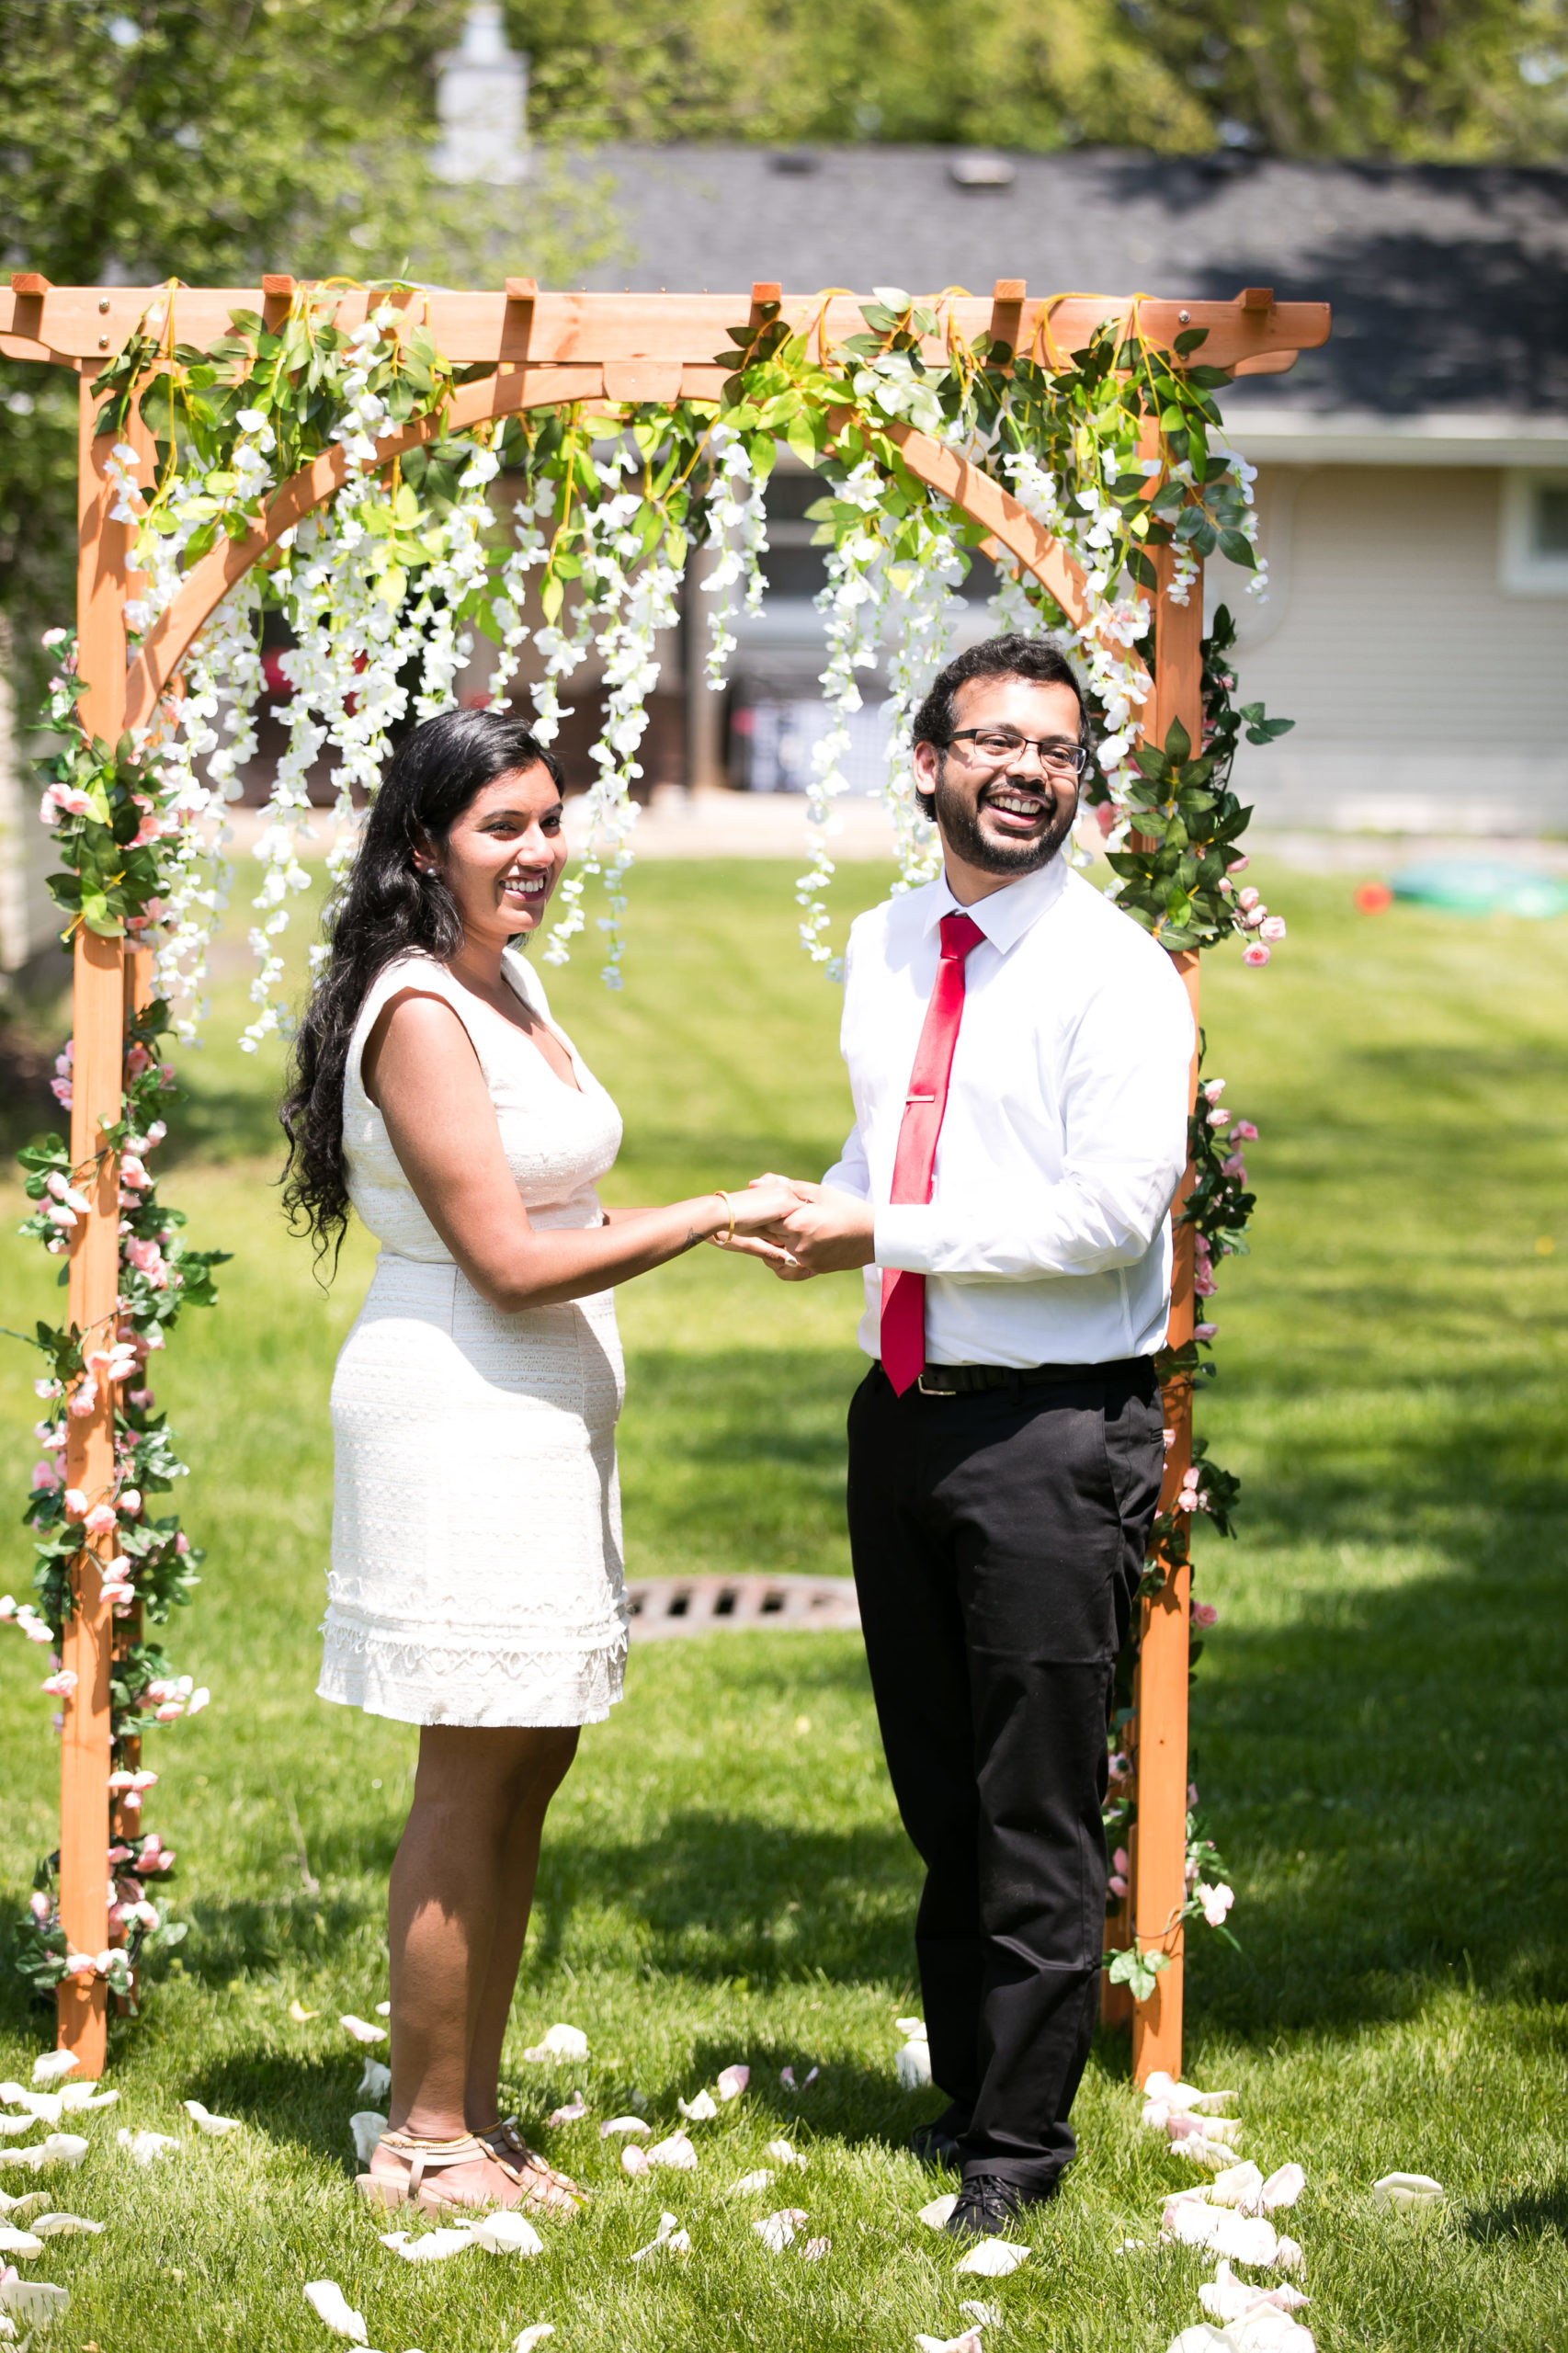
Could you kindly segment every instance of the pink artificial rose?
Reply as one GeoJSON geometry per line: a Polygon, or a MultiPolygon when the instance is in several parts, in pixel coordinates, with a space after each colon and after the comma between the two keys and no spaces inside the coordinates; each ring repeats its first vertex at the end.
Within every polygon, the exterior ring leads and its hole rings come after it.
{"type": "Polygon", "coordinates": [[[1108,1893],[1118,1900],[1125,1899],[1129,1892],[1128,1882],[1125,1878],[1119,1873],[1112,1872],[1108,1879],[1108,1893]]]}
{"type": "Polygon", "coordinates": [[[1216,1078],[1206,1083],[1202,1090],[1205,1097],[1210,1105],[1217,1103],[1223,1092],[1226,1083],[1223,1079],[1216,1078]]]}
{"type": "Polygon", "coordinates": [[[1213,1626],[1217,1621],[1219,1613],[1215,1605],[1207,1602],[1194,1601],[1191,1606],[1191,1618],[1194,1624],[1206,1629],[1213,1626]]]}
{"type": "Polygon", "coordinates": [[[190,1548],[187,1537],[183,1530],[176,1532],[175,1546],[176,1554],[183,1555],[188,1553],[190,1548]]]}
{"type": "Polygon", "coordinates": [[[1247,966],[1256,968],[1267,965],[1270,960],[1270,949],[1260,942],[1252,941],[1244,949],[1242,961],[1247,966]]]}
{"type": "Polygon", "coordinates": [[[85,1531],[90,1534],[100,1534],[111,1532],[117,1528],[118,1518],[114,1507],[106,1502],[93,1506],[86,1514],[83,1523],[85,1531]]]}
{"type": "Polygon", "coordinates": [[[1129,1851],[1125,1847],[1119,1846],[1115,1849],[1112,1859],[1112,1867],[1117,1872],[1125,1876],[1130,1873],[1131,1867],[1129,1851]]]}
{"type": "Polygon", "coordinates": [[[1260,894],[1256,888],[1249,887],[1237,893],[1237,904],[1244,911],[1250,911],[1257,905],[1260,894]]]}
{"type": "Polygon", "coordinates": [[[1235,1125],[1231,1141],[1237,1142],[1244,1142],[1256,1141],[1258,1137],[1258,1131],[1255,1124],[1246,1120],[1238,1120],[1235,1125]]]}
{"type": "Polygon", "coordinates": [[[1207,1117],[1207,1124],[1217,1130],[1221,1129],[1229,1125],[1233,1116],[1232,1112],[1222,1107],[1210,1108],[1207,1117]]]}
{"type": "Polygon", "coordinates": [[[141,1514],[142,1507],[142,1497],[140,1492],[133,1488],[126,1488],[119,1494],[119,1504],[120,1511],[127,1516],[134,1518],[141,1514]]]}
{"type": "Polygon", "coordinates": [[[132,1045],[126,1055],[126,1071],[129,1077],[133,1080],[142,1075],[152,1067],[153,1057],[145,1046],[139,1042],[132,1045]]]}
{"type": "Polygon", "coordinates": [[[1207,1298],[1214,1295],[1217,1290],[1217,1285],[1211,1274],[1200,1267],[1194,1275],[1194,1290],[1197,1297],[1207,1298]]]}
{"type": "Polygon", "coordinates": [[[1287,926],[1284,919],[1271,915],[1266,918],[1259,926],[1259,936],[1261,939],[1273,943],[1283,939],[1287,934],[1287,926]]]}
{"type": "Polygon", "coordinates": [[[1212,1340],[1216,1336],[1218,1327],[1210,1323],[1201,1323],[1195,1325],[1194,1337],[1199,1340],[1205,1341],[1212,1340]]]}
{"type": "Polygon", "coordinates": [[[85,1519],[88,1507],[87,1498],[84,1491],[79,1488],[67,1488],[64,1495],[64,1512],[67,1519],[75,1523],[85,1519]]]}
{"type": "Polygon", "coordinates": [[[29,1909],[34,1919],[41,1925],[48,1919],[50,1907],[48,1898],[41,1891],[34,1891],[29,1899],[29,1909]]]}
{"type": "Polygon", "coordinates": [[[57,1466],[51,1460],[40,1459],[33,1467],[30,1483],[34,1491],[45,1490],[51,1492],[60,1484],[60,1475],[57,1466]]]}
{"type": "Polygon", "coordinates": [[[1199,1882],[1195,1892],[1202,1909],[1205,1920],[1210,1927],[1218,1927],[1221,1926],[1234,1901],[1233,1891],[1227,1884],[1210,1885],[1199,1882]]]}

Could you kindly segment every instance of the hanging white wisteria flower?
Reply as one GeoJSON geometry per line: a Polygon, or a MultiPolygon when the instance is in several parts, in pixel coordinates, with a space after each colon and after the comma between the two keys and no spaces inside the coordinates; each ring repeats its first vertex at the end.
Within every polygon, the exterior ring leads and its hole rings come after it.
{"type": "Polygon", "coordinates": [[[754,617],[762,610],[766,586],[761,560],[768,546],[765,494],[744,439],[728,427],[716,423],[708,440],[717,466],[710,507],[709,547],[717,558],[701,580],[702,591],[717,599],[710,614],[705,670],[709,688],[720,692],[726,684],[728,660],[738,643],[729,625],[735,608],[732,590],[744,580],[744,610],[754,617]]]}
{"type": "Polygon", "coordinates": [[[827,731],[812,747],[807,806],[807,841],[812,863],[795,887],[797,902],[804,911],[799,928],[801,941],[812,961],[831,965],[835,961],[826,938],[829,918],[824,895],[835,870],[827,843],[843,826],[832,802],[849,789],[844,764],[851,746],[850,717],[864,702],[855,672],[875,667],[887,586],[887,548],[881,530],[882,486],[880,470],[867,458],[834,486],[835,504],[854,511],[856,518],[827,554],[827,582],[813,601],[824,616],[829,659],[820,679],[831,719],[827,731]]]}

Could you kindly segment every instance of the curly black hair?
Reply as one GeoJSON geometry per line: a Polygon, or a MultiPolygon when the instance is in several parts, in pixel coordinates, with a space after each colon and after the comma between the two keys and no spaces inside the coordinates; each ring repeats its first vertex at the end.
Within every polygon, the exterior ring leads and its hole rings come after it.
{"type": "Polygon", "coordinates": [[[458,710],[438,715],[411,731],[395,751],[370,809],[345,892],[327,920],[330,957],[319,974],[298,1028],[279,1119],[290,1144],[281,1184],[291,1229],[312,1235],[319,1259],[330,1251],[335,1267],[350,1211],[343,1149],[343,1089],[349,1044],[360,1007],[379,974],[397,958],[415,950],[445,962],[460,948],[463,934],[458,908],[438,872],[416,869],[414,853],[440,847],[456,820],[485,786],[501,776],[542,765],[559,788],[562,776],[558,761],[521,721],[495,711],[458,710]]]}

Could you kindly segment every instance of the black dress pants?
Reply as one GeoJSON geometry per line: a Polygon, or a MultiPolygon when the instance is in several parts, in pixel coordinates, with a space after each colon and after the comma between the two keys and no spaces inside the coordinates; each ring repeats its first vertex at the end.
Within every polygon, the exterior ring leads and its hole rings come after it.
{"type": "Polygon", "coordinates": [[[864,1634],[883,1744],[901,1817],[926,1869],[915,1936],[935,2082],[948,2093],[965,2177],[987,2173],[1043,2191],[1075,2154],[1068,2115],[1087,2057],[1096,2010],[1108,1869],[1101,1814],[1107,1782],[1107,1733],[1114,1663],[1130,1624],[1163,1472],[1162,1412],[1152,1367],[1142,1361],[1073,1374],[1061,1383],[944,1396],[895,1392],[878,1363],[857,1392],[849,1412],[848,1524],[864,1634]]]}

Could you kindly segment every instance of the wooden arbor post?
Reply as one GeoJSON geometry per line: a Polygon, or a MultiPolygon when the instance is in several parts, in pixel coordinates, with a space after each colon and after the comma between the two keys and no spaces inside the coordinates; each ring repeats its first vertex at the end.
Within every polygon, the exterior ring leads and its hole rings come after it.
{"type": "MultiPolygon", "coordinates": [[[[80,925],[74,946],[74,1043],[71,1150],[74,1179],[91,1205],[74,1231],[69,1264],[69,1316],[87,1348],[113,1340],[119,1288],[119,1159],[103,1145],[102,1131],[120,1119],[125,1010],[125,955],[119,938],[99,936],[80,925]]],[[[116,1549],[112,1531],[86,1537],[71,1572],[74,1608],[62,1635],[62,1665],[77,1678],[63,1700],[59,1904],[68,1950],[97,1955],[108,1946],[112,1614],[101,1597],[102,1567],[116,1549]]],[[[117,491],[104,471],[110,442],[95,435],[96,411],[85,369],[79,384],[78,666],[87,689],[78,707],[85,732],[113,744],[124,726],[126,657],[124,606],[129,588],[130,526],[111,519],[117,491]]],[[[94,1506],[113,1496],[116,1386],[99,1378],[92,1412],[67,1419],[66,1481],[94,1506]]],[[[59,2040],[77,2057],[84,2077],[101,2075],[106,2054],[108,1989],[104,1978],[63,1979],[59,1995],[59,2040]]]]}
{"type": "MultiPolygon", "coordinates": [[[[89,689],[79,709],[88,732],[111,741],[126,727],[146,726],[211,610],[280,535],[335,494],[346,476],[342,450],[320,457],[279,488],[262,520],[240,540],[225,539],[195,567],[126,667],[127,528],[114,523],[86,380],[163,303],[176,303],[179,341],[207,347],[227,333],[236,308],[277,316],[294,290],[282,278],[251,289],[57,288],[28,275],[0,295],[0,354],[69,366],[82,374],[79,667],[89,689]]],[[[386,463],[430,438],[527,408],[571,402],[717,399],[726,379],[710,357],[746,306],[742,295],[553,295],[510,278],[505,293],[405,290],[439,350],[454,363],[487,372],[460,388],[440,415],[388,433],[377,447],[386,463]]],[[[1187,1580],[1181,1575],[1147,1612],[1140,1699],[1134,1918],[1139,1943],[1175,1952],[1135,2026],[1135,2072],[1180,2064],[1180,1948],[1169,1927],[1185,1890],[1187,1580]]],[[[60,1906],[71,1949],[97,1954],[107,1942],[110,1619],[99,1587],[106,1537],[87,1542],[74,1569],[77,1603],[64,1657],[79,1679],[64,1708],[60,1906]]],[[[85,1335],[112,1333],[118,1285],[118,1171],[101,1149],[101,1126],[119,1116],[124,983],[121,944],[77,933],[73,1154],[93,1206],[77,1228],[71,1267],[71,1316],[85,1335]]],[[[1236,372],[1277,372],[1329,334],[1325,304],[1274,305],[1266,290],[1250,290],[1232,302],[1139,301],[1140,333],[1167,350],[1188,326],[1207,330],[1203,361],[1236,372]]],[[[994,479],[945,444],[890,422],[911,472],[968,514],[1040,580],[1074,621],[1087,617],[1078,566],[994,479]]],[[[1021,351],[1048,337],[1069,351],[1130,308],[1125,298],[1085,294],[1030,301],[1021,281],[1004,280],[990,301],[958,297],[948,306],[955,331],[971,344],[984,332],[1021,351]]],[[[1156,593],[1158,681],[1146,732],[1162,742],[1175,716],[1199,740],[1199,589],[1174,607],[1163,572],[1156,593]]],[[[102,1381],[93,1415],[70,1421],[69,1480],[97,1501],[113,1483],[113,1399],[102,1381]]],[[[102,2067],[108,1997],[100,1978],[62,1992],[60,2036],[91,2075],[102,2067]]],[[[854,297],[783,297],[780,313],[791,329],[835,346],[866,324],[854,297]]],[[[350,287],[334,294],[336,324],[351,331],[385,295],[350,287]]],[[[1167,1472],[1167,1502],[1188,1458],[1190,1419],[1186,1398],[1169,1400],[1178,1434],[1167,1472]]],[[[1178,1255],[1173,1339],[1192,1327],[1191,1249],[1178,1255]]]]}

